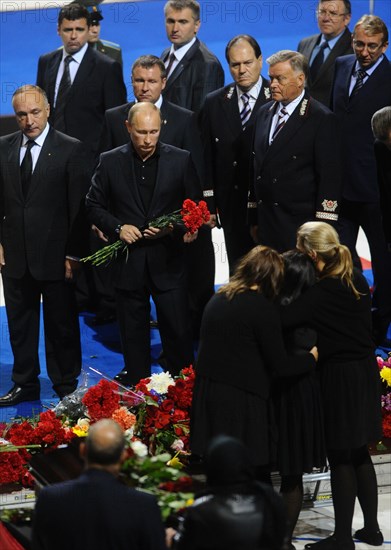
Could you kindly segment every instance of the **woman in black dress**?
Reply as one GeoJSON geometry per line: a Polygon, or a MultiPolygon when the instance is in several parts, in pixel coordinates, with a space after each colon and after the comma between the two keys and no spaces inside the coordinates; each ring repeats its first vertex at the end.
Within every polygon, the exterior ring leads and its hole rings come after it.
{"type": "Polygon", "coordinates": [[[340,244],[337,233],[329,224],[322,222],[307,222],[298,229],[297,248],[312,257],[320,280],[291,304],[282,309],[283,326],[292,327],[308,324],[317,331],[318,337],[319,360],[318,364],[324,413],[327,454],[331,470],[331,481],[335,520],[335,530],[332,536],[305,547],[315,550],[349,550],[355,548],[351,531],[356,495],[359,500],[364,516],[364,528],[356,532],[355,537],[372,545],[382,545],[383,539],[377,520],[377,485],[375,472],[368,450],[368,443],[381,438],[380,381],[371,334],[371,298],[367,282],[361,273],[353,268],[351,256],[347,247],[340,244]]]}
{"type": "MultiPolygon", "coordinates": [[[[287,547],[294,550],[291,540],[302,506],[303,496],[303,472],[309,473],[315,468],[326,467],[326,454],[324,436],[323,414],[317,368],[308,373],[275,381],[274,396],[278,426],[277,468],[282,477],[280,490],[286,506],[288,524],[287,533],[287,547]]],[[[278,300],[283,307],[292,303],[305,291],[316,283],[316,271],[312,260],[305,254],[297,250],[292,250],[283,254],[284,266],[284,281],[278,300]]],[[[317,332],[305,324],[283,332],[285,345],[288,353],[298,355],[308,352],[317,342],[317,332]]]]}
{"type": "Polygon", "coordinates": [[[288,356],[285,351],[278,308],[273,302],[277,295],[283,278],[283,261],[277,252],[267,247],[257,246],[242,259],[229,283],[223,286],[206,306],[202,322],[198,357],[196,364],[196,376],[191,419],[191,449],[194,454],[204,456],[211,438],[220,434],[230,435],[242,441],[250,451],[251,460],[258,468],[259,479],[270,480],[270,465],[275,461],[276,439],[276,426],[271,399],[271,382],[274,375],[288,376],[310,371],[315,368],[316,349],[301,356],[288,356]]]}

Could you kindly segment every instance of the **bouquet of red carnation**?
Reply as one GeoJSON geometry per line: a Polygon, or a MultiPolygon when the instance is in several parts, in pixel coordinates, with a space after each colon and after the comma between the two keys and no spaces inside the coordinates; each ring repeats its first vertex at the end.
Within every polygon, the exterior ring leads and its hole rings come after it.
{"type": "MultiPolygon", "coordinates": [[[[208,222],[210,218],[210,214],[205,201],[201,200],[198,204],[190,199],[185,199],[181,208],[169,214],[163,215],[152,220],[144,227],[141,230],[151,227],[162,229],[172,225],[183,225],[189,233],[195,233],[203,224],[208,222]]],[[[118,253],[123,253],[128,251],[129,244],[119,240],[114,243],[105,247],[91,255],[87,257],[81,258],[81,262],[91,262],[92,265],[97,266],[105,264],[107,265],[113,260],[117,258],[118,253]]]]}

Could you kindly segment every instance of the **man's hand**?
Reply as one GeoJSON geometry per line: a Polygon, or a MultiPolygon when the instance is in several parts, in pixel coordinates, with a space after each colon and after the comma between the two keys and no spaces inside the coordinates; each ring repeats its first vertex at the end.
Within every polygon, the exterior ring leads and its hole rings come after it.
{"type": "Polygon", "coordinates": [[[208,222],[206,222],[206,226],[207,225],[213,229],[217,224],[217,218],[216,214],[210,214],[210,218],[208,222]]]}
{"type": "Polygon", "coordinates": [[[65,279],[70,281],[74,279],[78,270],[80,269],[80,262],[66,258],[65,261],[65,279]]]}
{"type": "Polygon", "coordinates": [[[137,227],[129,224],[124,224],[126,225],[123,225],[119,234],[119,239],[129,244],[132,244],[136,242],[140,239],[143,238],[143,235],[137,227]]]}
{"type": "Polygon", "coordinates": [[[173,232],[173,227],[170,223],[170,225],[162,229],[160,229],[153,227],[149,227],[143,231],[143,236],[147,239],[154,239],[161,238],[173,232]]]}
{"type": "Polygon", "coordinates": [[[0,273],[2,268],[5,264],[5,261],[4,250],[3,246],[0,243],[0,273]]]}
{"type": "Polygon", "coordinates": [[[183,235],[183,242],[187,244],[192,242],[196,240],[198,236],[198,230],[193,233],[188,232],[183,235]]]}
{"type": "Polygon", "coordinates": [[[317,346],[313,346],[313,347],[310,351],[310,352],[314,357],[317,362],[318,360],[318,355],[319,357],[318,350],[317,346]]]}
{"type": "Polygon", "coordinates": [[[93,224],[91,227],[91,229],[99,239],[105,242],[108,242],[108,238],[106,236],[98,227],[93,224]]]}

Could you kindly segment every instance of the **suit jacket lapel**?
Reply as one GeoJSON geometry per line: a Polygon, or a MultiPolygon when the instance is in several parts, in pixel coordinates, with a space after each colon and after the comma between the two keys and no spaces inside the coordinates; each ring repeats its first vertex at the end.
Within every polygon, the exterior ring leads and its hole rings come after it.
{"type": "Polygon", "coordinates": [[[72,85],[72,88],[74,91],[82,86],[84,81],[95,68],[96,62],[93,51],[90,46],[89,46],[81,62],[72,85]]]}
{"type": "Polygon", "coordinates": [[[242,128],[239,109],[238,104],[238,97],[236,87],[235,85],[231,85],[228,89],[225,89],[224,94],[220,97],[222,110],[233,135],[235,136],[239,133],[242,128]]]}
{"type": "Polygon", "coordinates": [[[271,155],[274,155],[289,144],[294,138],[295,134],[299,132],[309,116],[310,102],[310,97],[306,93],[303,98],[292,114],[289,117],[285,125],[277,135],[269,147],[269,151],[271,155]]]}
{"type": "Polygon", "coordinates": [[[186,67],[190,64],[193,57],[199,48],[199,41],[197,38],[196,41],[177,65],[167,80],[166,91],[170,88],[175,81],[182,73],[186,67]]]}
{"type": "Polygon", "coordinates": [[[51,61],[48,71],[48,85],[49,89],[47,90],[48,94],[48,100],[53,108],[54,103],[55,91],[55,87],[57,76],[58,70],[62,59],[63,49],[61,49],[56,52],[51,61]]]}
{"type": "Polygon", "coordinates": [[[9,180],[13,186],[16,194],[18,195],[21,200],[24,200],[23,195],[21,184],[20,169],[20,149],[22,141],[22,133],[20,132],[16,134],[14,141],[9,150],[8,162],[9,170],[9,180]]]}
{"type": "MultiPolygon", "coordinates": [[[[121,161],[122,167],[120,173],[123,174],[123,179],[125,186],[125,192],[126,194],[129,187],[132,191],[130,195],[131,202],[136,202],[137,206],[145,216],[145,209],[142,200],[139,187],[137,184],[134,168],[134,164],[132,148],[130,143],[128,143],[127,148],[121,151],[122,153],[120,163],[121,161]]],[[[124,202],[126,202],[126,198],[124,198],[124,202]]]]}

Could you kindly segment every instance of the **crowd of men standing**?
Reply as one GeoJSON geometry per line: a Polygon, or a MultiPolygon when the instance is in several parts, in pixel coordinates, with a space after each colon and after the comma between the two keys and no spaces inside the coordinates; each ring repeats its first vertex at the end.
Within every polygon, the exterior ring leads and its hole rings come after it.
{"type": "Polygon", "coordinates": [[[197,339],[203,308],[214,292],[214,256],[211,228],[222,225],[231,273],[238,259],[258,242],[282,251],[295,247],[296,229],[306,221],[320,219],[333,224],[359,264],[355,248],[359,226],[364,230],[370,246],[375,282],[373,301],[374,338],[378,344],[385,340],[391,316],[391,256],[389,238],[384,233],[377,175],[389,173],[390,140],[391,66],[385,54],[388,44],[388,28],[379,17],[364,14],[350,31],[351,9],[350,0],[320,0],[316,13],[320,34],[302,39],[297,51],[281,50],[268,58],[268,79],[261,75],[263,60],[260,44],[250,35],[237,35],[229,40],[225,54],[233,81],[224,87],[224,73],[218,58],[196,37],[201,24],[199,3],[195,0],[169,0],[164,9],[167,37],[171,45],[158,57],[147,53],[133,62],[131,77],[135,101],[127,102],[119,46],[99,40],[99,16],[80,3],[72,2],[59,11],[57,30],[64,46],[39,58],[36,85],[25,85],[14,92],[13,104],[19,131],[1,138],[0,223],[0,261],[11,344],[14,356],[13,387],[0,398],[0,407],[39,398],[38,338],[41,295],[43,301],[47,370],[59,398],[75,390],[81,366],[80,339],[75,291],[85,300],[80,306],[101,305],[96,322],[111,318],[116,303],[125,366],[116,378],[124,384],[133,384],[150,373],[149,299],[154,298],[162,340],[165,366],[174,374],[193,360],[193,339],[197,339]],[[206,199],[212,219],[193,236],[177,227],[158,230],[147,225],[154,218],[180,208],[184,198],[206,199]],[[92,271],[77,283],[80,257],[118,238],[129,245],[128,254],[110,267],[92,271]],[[380,152],[375,158],[371,121],[375,112],[381,112],[380,152]]]}

